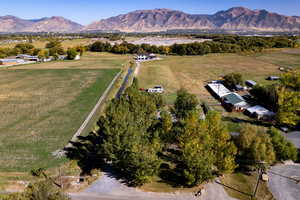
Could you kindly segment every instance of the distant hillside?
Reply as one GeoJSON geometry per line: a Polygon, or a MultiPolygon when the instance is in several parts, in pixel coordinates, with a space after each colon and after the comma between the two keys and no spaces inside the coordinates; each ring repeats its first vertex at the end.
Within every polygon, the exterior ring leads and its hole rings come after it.
{"type": "Polygon", "coordinates": [[[179,11],[166,9],[144,10],[140,10],[94,22],[83,29],[87,31],[98,30],[105,30],[109,31],[116,30],[127,32],[147,32],[172,30],[189,29],[228,30],[251,31],[300,31],[300,17],[295,16],[291,17],[269,12],[265,10],[252,10],[242,7],[235,7],[228,10],[218,12],[212,15],[201,15],[189,14],[179,11]]]}
{"type": "Polygon", "coordinates": [[[0,17],[0,32],[76,32],[81,31],[86,32],[103,31],[116,32],[120,31],[125,32],[155,32],[171,30],[209,30],[242,31],[260,31],[279,32],[300,31],[300,16],[287,16],[262,10],[252,10],[242,7],[235,7],[225,11],[220,11],[212,15],[194,14],[188,14],[181,11],[166,9],[140,10],[124,14],[94,22],[85,27],[79,24],[62,17],[55,17],[30,20],[26,20],[13,16],[6,16],[0,17]]]}
{"type": "Polygon", "coordinates": [[[80,31],[83,27],[83,26],[77,23],[71,21],[62,17],[40,18],[42,19],[27,20],[21,19],[17,17],[13,16],[2,16],[4,17],[0,17],[0,32],[76,32],[80,31]]]}

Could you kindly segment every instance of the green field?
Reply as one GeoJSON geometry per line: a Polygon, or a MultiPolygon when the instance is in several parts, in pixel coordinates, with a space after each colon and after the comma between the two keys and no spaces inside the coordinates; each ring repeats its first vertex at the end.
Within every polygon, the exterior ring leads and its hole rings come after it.
{"type": "Polygon", "coordinates": [[[27,172],[33,168],[49,168],[57,166],[64,159],[56,159],[51,153],[64,147],[75,133],[94,106],[104,91],[123,65],[129,64],[129,56],[117,56],[109,54],[94,54],[88,53],[81,61],[59,62],[54,62],[39,64],[27,65],[5,68],[0,69],[0,111],[1,115],[0,124],[0,172],[27,172]]]}

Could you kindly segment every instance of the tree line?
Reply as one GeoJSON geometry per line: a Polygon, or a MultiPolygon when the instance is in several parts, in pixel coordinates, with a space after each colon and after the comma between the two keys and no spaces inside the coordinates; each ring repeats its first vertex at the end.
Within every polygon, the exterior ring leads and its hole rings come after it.
{"type": "Polygon", "coordinates": [[[206,41],[201,43],[197,42],[192,43],[188,44],[174,44],[170,46],[160,46],[145,44],[137,45],[126,42],[125,41],[120,44],[116,44],[112,45],[108,42],[102,42],[98,41],[89,46],[89,51],[100,52],[109,52],[119,54],[130,54],[153,53],[171,55],[204,55],[210,53],[227,53],[252,52],[258,52],[268,48],[293,48],[297,46],[296,38],[292,37],[285,36],[275,37],[257,37],[235,36],[227,36],[223,36],[213,37],[212,41],[206,41]]]}
{"type": "Polygon", "coordinates": [[[40,59],[52,57],[56,60],[61,55],[63,55],[67,54],[67,58],[71,60],[74,59],[77,54],[81,55],[86,51],[86,47],[82,46],[77,46],[73,48],[69,48],[66,50],[63,48],[62,43],[58,40],[50,40],[47,44],[46,42],[45,48],[37,48],[31,43],[24,43],[16,44],[14,48],[0,48],[0,58],[3,58],[11,56],[15,56],[21,54],[25,54],[34,56],[38,56],[40,59]]]}

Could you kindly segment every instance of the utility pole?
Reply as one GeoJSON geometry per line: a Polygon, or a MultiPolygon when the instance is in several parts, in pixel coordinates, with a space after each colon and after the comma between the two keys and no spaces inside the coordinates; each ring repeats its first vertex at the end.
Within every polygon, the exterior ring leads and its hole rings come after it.
{"type": "Polygon", "coordinates": [[[258,188],[260,180],[262,176],[263,170],[262,166],[264,166],[262,165],[266,163],[262,161],[259,161],[259,165],[258,174],[257,180],[254,192],[251,198],[252,199],[253,199],[257,196],[256,195],[258,188]]]}

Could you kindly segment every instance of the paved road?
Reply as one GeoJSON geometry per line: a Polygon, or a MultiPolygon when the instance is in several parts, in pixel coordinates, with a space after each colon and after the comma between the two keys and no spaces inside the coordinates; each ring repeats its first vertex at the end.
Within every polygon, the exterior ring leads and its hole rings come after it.
{"type": "Polygon", "coordinates": [[[205,193],[200,197],[195,197],[193,193],[184,193],[180,192],[172,193],[162,193],[144,192],[135,188],[129,187],[121,183],[121,182],[110,176],[110,173],[104,172],[100,179],[95,182],[85,190],[83,192],[70,194],[72,200],[193,200],[197,199],[202,200],[235,200],[227,195],[227,194],[222,186],[216,183],[210,183],[205,186],[205,193]]]}
{"type": "Polygon", "coordinates": [[[290,141],[298,148],[300,148],[300,131],[292,131],[294,132],[290,132],[286,134],[285,132],[284,135],[289,141],[290,141]]]}
{"type": "Polygon", "coordinates": [[[291,165],[286,165],[280,164],[282,165],[277,165],[271,168],[269,172],[269,181],[268,185],[270,190],[275,198],[278,200],[299,200],[300,198],[300,184],[296,184],[296,181],[291,179],[287,178],[288,177],[296,179],[300,179],[300,166],[299,164],[291,165]]]}

